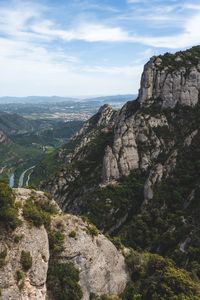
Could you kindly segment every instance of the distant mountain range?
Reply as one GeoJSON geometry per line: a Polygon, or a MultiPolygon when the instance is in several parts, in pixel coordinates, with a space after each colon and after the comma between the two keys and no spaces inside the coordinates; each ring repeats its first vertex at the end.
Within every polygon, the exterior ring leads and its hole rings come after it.
{"type": "Polygon", "coordinates": [[[0,103],[6,103],[4,104],[11,103],[38,103],[52,103],[65,102],[94,101],[98,101],[105,103],[110,102],[108,103],[116,102],[127,101],[135,99],[137,95],[128,94],[126,95],[120,95],[106,96],[98,97],[78,98],[68,97],[50,96],[52,97],[44,96],[38,96],[18,97],[9,97],[11,96],[0,97],[0,103]]]}

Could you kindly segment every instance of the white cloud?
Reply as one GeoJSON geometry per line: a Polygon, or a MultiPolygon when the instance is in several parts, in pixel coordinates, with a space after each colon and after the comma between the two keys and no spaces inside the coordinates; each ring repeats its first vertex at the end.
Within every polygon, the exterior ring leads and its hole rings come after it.
{"type": "MultiPolygon", "coordinates": [[[[200,14],[198,13],[191,18],[189,18],[180,23],[180,30],[183,33],[167,36],[144,36],[130,33],[119,26],[112,26],[97,22],[93,23],[87,22],[89,23],[84,22],[72,27],[67,28],[63,28],[54,22],[50,20],[42,18],[42,13],[45,8],[41,7],[27,5],[22,8],[18,6],[15,10],[5,9],[0,10],[0,30],[12,36],[16,39],[33,41],[49,41],[55,39],[60,39],[68,42],[76,40],[80,40],[88,42],[126,42],[139,43],[156,47],[173,48],[186,47],[200,42],[200,33],[198,29],[200,26],[200,14]]],[[[157,13],[153,15],[149,14],[144,16],[146,19],[154,21],[173,20],[173,16],[167,15],[162,15],[163,6],[156,9],[157,13]]],[[[172,11],[174,7],[169,5],[164,7],[166,8],[168,13],[172,11]]],[[[192,9],[197,6],[187,4],[192,9]]],[[[129,0],[133,2],[137,0],[129,0]]]]}
{"type": "Polygon", "coordinates": [[[89,67],[75,68],[69,64],[60,64],[47,59],[45,61],[45,54],[39,52],[36,54],[40,56],[40,60],[36,60],[35,57],[15,58],[0,58],[1,69],[0,76],[1,86],[0,95],[3,96],[7,95],[14,96],[41,95],[49,95],[72,96],[83,95],[88,96],[92,95],[109,94],[128,93],[137,92],[142,66],[129,67],[129,66],[121,68],[113,67],[89,67]]]}
{"type": "Polygon", "coordinates": [[[116,42],[129,41],[131,38],[128,33],[119,27],[111,27],[101,24],[95,23],[97,24],[85,23],[81,24],[77,27],[72,29],[67,30],[55,29],[55,24],[49,21],[44,21],[34,25],[33,24],[32,29],[34,33],[39,34],[45,35],[52,38],[58,38],[62,39],[66,41],[81,40],[89,42],[116,42]]]}
{"type": "MultiPolygon", "coordinates": [[[[47,18],[47,14],[43,15],[46,8],[28,3],[23,6],[9,7],[0,7],[0,31],[3,37],[0,38],[0,78],[1,84],[0,95],[5,95],[22,96],[34,94],[41,95],[72,95],[83,94],[87,95],[100,94],[103,90],[103,94],[136,92],[139,86],[140,76],[144,59],[154,54],[155,47],[178,48],[182,48],[191,46],[200,43],[200,12],[192,6],[187,8],[196,12],[192,17],[180,22],[180,33],[168,36],[145,36],[137,34],[133,34],[119,25],[115,25],[111,22],[80,22],[75,26],[69,26],[65,28],[56,22],[47,18]],[[113,65],[97,65],[91,66],[81,61],[81,59],[70,53],[67,53],[66,49],[69,42],[77,40],[92,43],[102,42],[111,43],[122,42],[137,43],[147,45],[149,48],[142,53],[141,57],[137,58],[134,64],[121,67],[113,65]],[[56,39],[61,40],[65,49],[57,46],[56,39]],[[55,47],[50,47],[52,41],[55,47]]],[[[150,14],[142,16],[155,21],[166,17],[173,21],[174,16],[168,15],[162,15],[161,11],[155,15],[150,14]]],[[[171,12],[169,7],[168,13],[171,12]]]]}
{"type": "Polygon", "coordinates": [[[195,45],[200,44],[200,30],[199,32],[200,24],[200,15],[199,13],[194,16],[193,17],[188,19],[183,26],[183,31],[182,33],[170,36],[150,37],[137,37],[138,42],[155,47],[171,48],[172,49],[182,48],[189,47],[195,45]]]}
{"type": "MultiPolygon", "coordinates": [[[[32,25],[32,31],[37,35],[47,36],[45,38],[60,39],[67,41],[80,40],[88,42],[124,42],[139,43],[155,47],[170,48],[174,49],[188,47],[200,43],[200,14],[198,13],[191,18],[186,19],[179,21],[180,29],[181,33],[173,35],[167,36],[145,36],[131,33],[118,26],[109,26],[104,24],[96,23],[84,23],[80,24],[76,27],[64,30],[65,29],[57,29],[55,24],[49,21],[45,21],[32,25]]],[[[156,15],[150,15],[146,16],[146,19],[154,21],[164,21],[169,20],[173,21],[173,17],[169,16],[162,16],[160,10],[160,13],[156,15]]]]}
{"type": "Polygon", "coordinates": [[[184,3],[180,6],[184,9],[193,10],[200,10],[200,4],[188,3],[184,3]]]}

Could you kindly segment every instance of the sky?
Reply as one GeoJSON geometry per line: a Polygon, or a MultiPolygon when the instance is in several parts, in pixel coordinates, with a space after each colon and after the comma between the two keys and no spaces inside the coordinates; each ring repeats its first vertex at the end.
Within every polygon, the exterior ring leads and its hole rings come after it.
{"type": "Polygon", "coordinates": [[[28,96],[33,95],[40,96],[93,96],[137,93],[144,64],[154,55],[181,50],[200,44],[200,0],[83,0],[42,0],[38,1],[8,0],[0,0],[0,96],[28,96]]]}

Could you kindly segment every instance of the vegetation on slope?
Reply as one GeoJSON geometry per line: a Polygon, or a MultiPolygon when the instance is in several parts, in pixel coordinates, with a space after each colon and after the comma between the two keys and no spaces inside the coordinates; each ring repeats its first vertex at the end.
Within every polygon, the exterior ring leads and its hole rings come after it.
{"type": "Polygon", "coordinates": [[[51,261],[49,267],[48,272],[47,287],[52,295],[54,300],[69,300],[71,299],[76,300],[80,300],[82,297],[82,293],[79,283],[78,285],[79,279],[79,272],[74,266],[71,262],[67,263],[63,263],[55,261],[51,261]]]}
{"type": "Polygon", "coordinates": [[[200,299],[200,282],[191,277],[191,275],[184,270],[176,267],[173,261],[162,257],[156,254],[145,253],[141,255],[133,251],[132,251],[127,258],[127,262],[131,277],[132,282],[128,284],[123,294],[122,299],[125,300],[196,300],[200,299]]]}
{"type": "Polygon", "coordinates": [[[183,67],[187,69],[197,65],[199,64],[200,54],[200,46],[195,46],[185,51],[181,51],[177,52],[174,54],[167,53],[163,55],[157,56],[162,59],[162,63],[160,67],[161,68],[167,67],[172,71],[174,71],[183,67]]]}
{"type": "Polygon", "coordinates": [[[18,210],[15,204],[15,197],[12,191],[13,190],[9,188],[6,183],[2,182],[0,182],[0,226],[1,230],[8,229],[14,229],[21,224],[21,222],[18,217],[18,210]]]}

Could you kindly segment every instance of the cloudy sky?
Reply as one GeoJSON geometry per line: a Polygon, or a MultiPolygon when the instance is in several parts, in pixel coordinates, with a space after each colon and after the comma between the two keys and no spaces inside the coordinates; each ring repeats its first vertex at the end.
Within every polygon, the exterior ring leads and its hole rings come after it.
{"type": "Polygon", "coordinates": [[[82,0],[34,0],[30,1],[18,0],[0,0],[0,96],[54,95],[65,96],[84,96],[132,93],[137,93],[143,65],[152,55],[168,52],[174,52],[200,43],[200,0],[82,0]]]}

